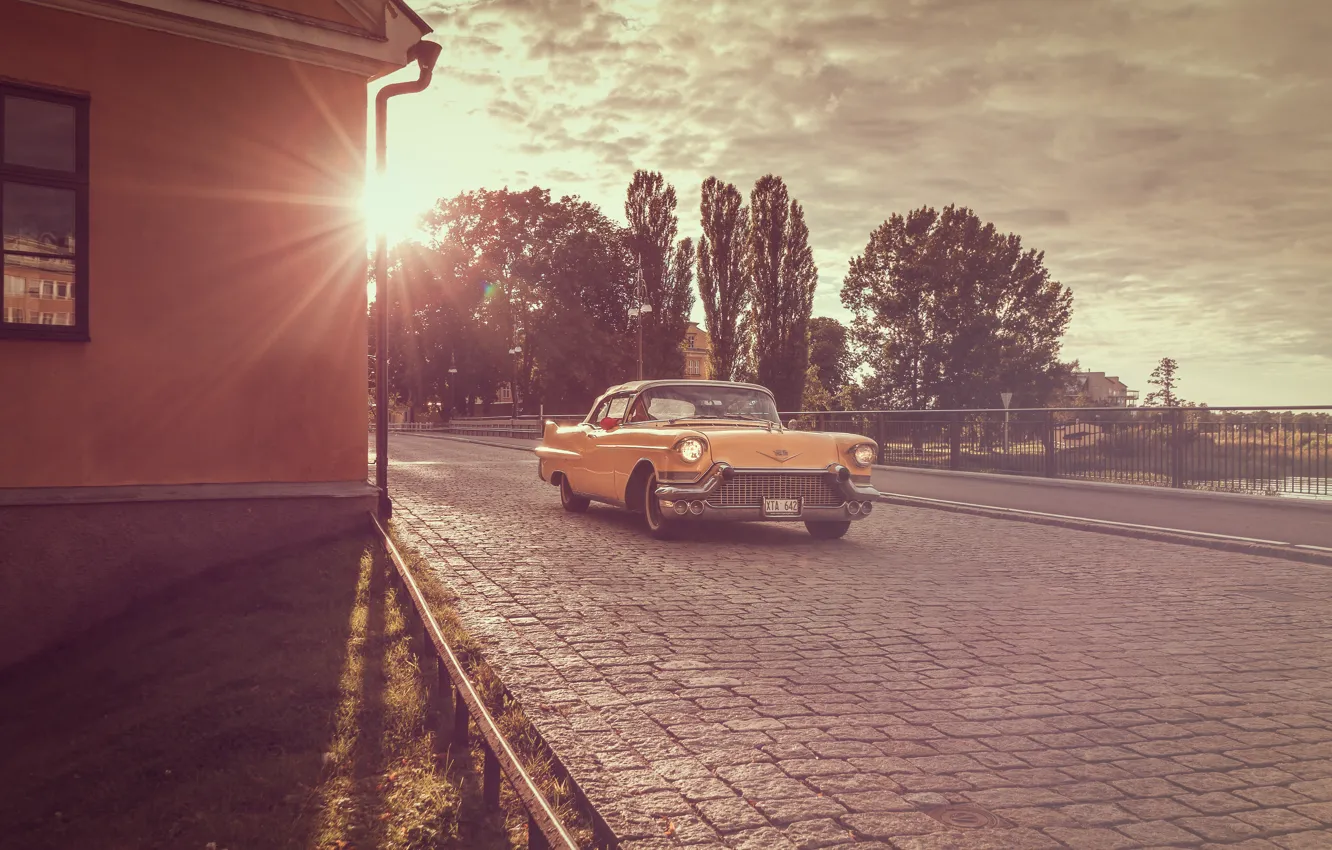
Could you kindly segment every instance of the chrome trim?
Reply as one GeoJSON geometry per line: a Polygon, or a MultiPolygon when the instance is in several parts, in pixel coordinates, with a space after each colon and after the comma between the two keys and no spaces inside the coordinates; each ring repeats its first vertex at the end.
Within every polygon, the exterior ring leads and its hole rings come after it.
{"type": "Polygon", "coordinates": [[[691,484],[673,484],[667,485],[659,483],[656,493],[657,498],[662,500],[695,499],[702,498],[711,493],[720,483],[721,477],[725,470],[731,467],[727,464],[720,462],[710,467],[701,478],[691,484]]]}
{"type": "MultiPolygon", "coordinates": [[[[733,467],[725,462],[717,462],[693,485],[659,485],[655,493],[660,500],[705,499],[720,483],[723,475],[729,474],[785,476],[795,474],[823,474],[836,491],[848,501],[865,501],[878,499],[881,493],[869,485],[858,484],[851,479],[850,470],[841,464],[834,463],[823,469],[762,468],[758,469],[733,467]]],[[[841,519],[850,516],[842,506],[828,509],[839,512],[841,519]]],[[[709,506],[711,510],[726,511],[745,510],[746,508],[726,508],[709,506]]],[[[806,511],[817,510],[813,506],[806,511]]]]}
{"type": "Polygon", "coordinates": [[[672,522],[715,522],[719,521],[756,522],[802,522],[833,521],[859,521],[865,519],[866,513],[852,514],[846,505],[836,506],[804,506],[800,517],[772,517],[764,516],[761,508],[749,506],[727,507],[713,505],[704,501],[702,514],[696,515],[692,513],[681,516],[674,513],[673,509],[662,508],[672,512],[672,522]]]}

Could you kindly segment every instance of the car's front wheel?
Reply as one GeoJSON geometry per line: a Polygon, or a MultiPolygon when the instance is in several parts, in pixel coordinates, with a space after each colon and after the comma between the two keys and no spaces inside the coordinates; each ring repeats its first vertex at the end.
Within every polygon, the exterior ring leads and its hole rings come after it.
{"type": "Polygon", "coordinates": [[[569,512],[580,513],[588,509],[590,502],[588,498],[576,494],[572,489],[567,476],[561,475],[560,488],[561,503],[564,509],[569,512]]]}
{"type": "Polygon", "coordinates": [[[650,534],[656,539],[670,539],[677,530],[677,524],[668,518],[662,513],[659,500],[656,494],[658,483],[655,473],[647,476],[643,493],[642,500],[644,511],[645,523],[650,534]]]}
{"type": "Polygon", "coordinates": [[[810,535],[818,539],[836,539],[845,536],[851,527],[851,521],[810,521],[805,524],[810,535]]]}

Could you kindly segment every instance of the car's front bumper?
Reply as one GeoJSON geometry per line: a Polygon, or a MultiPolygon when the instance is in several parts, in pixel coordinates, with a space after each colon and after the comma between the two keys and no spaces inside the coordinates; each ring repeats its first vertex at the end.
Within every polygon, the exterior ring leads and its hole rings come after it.
{"type": "Polygon", "coordinates": [[[821,470],[758,469],[739,469],[722,462],[713,465],[703,477],[694,483],[661,485],[656,490],[663,517],[669,519],[700,521],[841,521],[862,519],[870,513],[880,494],[874,487],[853,481],[848,468],[837,463],[821,470]],[[791,474],[820,474],[843,500],[839,505],[803,505],[799,516],[768,516],[760,505],[721,505],[713,498],[724,480],[733,475],[781,476],[791,474]],[[675,510],[678,502],[683,502],[690,507],[684,514],[675,510]]]}

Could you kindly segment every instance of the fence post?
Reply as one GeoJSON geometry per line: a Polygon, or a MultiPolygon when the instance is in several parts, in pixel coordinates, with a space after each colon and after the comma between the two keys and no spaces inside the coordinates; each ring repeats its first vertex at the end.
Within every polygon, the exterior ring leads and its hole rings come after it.
{"type": "Polygon", "coordinates": [[[961,429],[960,414],[952,412],[949,416],[949,470],[961,470],[961,429]]]}
{"type": "Polygon", "coordinates": [[[1057,477],[1057,459],[1054,436],[1055,428],[1055,416],[1053,411],[1047,409],[1044,413],[1044,424],[1042,438],[1045,456],[1045,477],[1052,478],[1057,477]]]}
{"type": "Polygon", "coordinates": [[[1182,411],[1177,409],[1170,412],[1170,425],[1169,434],[1171,461],[1171,487],[1176,488],[1184,488],[1184,482],[1182,416],[1182,411]]]}

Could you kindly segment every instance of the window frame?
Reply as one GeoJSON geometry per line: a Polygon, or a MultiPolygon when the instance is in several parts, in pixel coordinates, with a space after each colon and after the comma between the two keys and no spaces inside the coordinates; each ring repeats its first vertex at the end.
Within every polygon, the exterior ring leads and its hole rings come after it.
{"type": "MultiPolygon", "coordinates": [[[[72,296],[75,300],[74,323],[70,325],[17,324],[0,320],[0,339],[50,340],[84,342],[90,340],[89,317],[89,203],[90,168],[89,146],[90,98],[86,95],[49,89],[0,78],[0,185],[9,182],[74,191],[75,201],[74,238],[72,296]],[[75,167],[72,173],[4,163],[3,155],[5,116],[2,99],[7,96],[43,101],[73,107],[75,118],[75,167]]],[[[17,252],[5,252],[0,243],[0,266],[5,255],[25,256],[17,252]]],[[[3,192],[0,190],[0,223],[3,215],[3,192]]]]}
{"type": "MultiPolygon", "coordinates": [[[[584,424],[590,425],[594,430],[603,431],[599,423],[609,415],[610,408],[613,403],[622,399],[626,401],[624,413],[626,416],[630,408],[630,403],[637,393],[622,391],[603,397],[595,406],[584,424]]],[[[624,417],[619,417],[623,423],[624,417]]]]}

